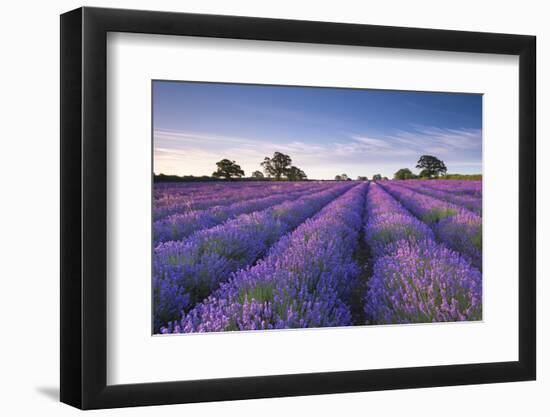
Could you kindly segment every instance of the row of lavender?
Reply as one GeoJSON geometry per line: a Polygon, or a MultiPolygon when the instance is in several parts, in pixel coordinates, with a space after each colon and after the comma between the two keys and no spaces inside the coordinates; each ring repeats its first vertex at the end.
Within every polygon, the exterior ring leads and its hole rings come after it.
{"type": "Polygon", "coordinates": [[[241,183],[237,182],[231,183],[213,183],[189,184],[185,183],[171,184],[156,184],[154,193],[153,220],[159,220],[171,215],[191,211],[207,209],[212,207],[228,205],[246,199],[253,194],[257,198],[294,191],[306,190],[326,186],[323,182],[310,181],[308,182],[276,183],[254,182],[241,183]]]}
{"type": "MultiPolygon", "coordinates": [[[[430,186],[425,184],[435,181],[402,181],[397,183],[412,190],[459,206],[475,212],[481,215],[482,211],[482,198],[476,194],[456,193],[449,189],[445,189],[441,186],[437,187],[430,186]]],[[[449,182],[453,182],[451,181],[442,181],[437,183],[449,182]]]]}
{"type": "Polygon", "coordinates": [[[482,269],[482,219],[481,215],[457,204],[430,196],[416,190],[405,181],[400,182],[384,182],[383,187],[407,209],[414,215],[430,226],[437,238],[450,248],[460,253],[470,261],[476,268],[482,269]]]}
{"type": "Polygon", "coordinates": [[[261,193],[249,189],[231,202],[226,201],[226,205],[215,205],[202,209],[187,210],[174,214],[168,216],[162,219],[155,221],[153,229],[153,239],[155,246],[161,242],[184,239],[196,231],[212,227],[238,215],[262,210],[281,203],[321,190],[327,186],[319,185],[311,185],[308,187],[298,187],[281,188],[276,191],[268,187],[269,191],[269,195],[265,196],[261,193]]]}
{"type": "Polygon", "coordinates": [[[456,195],[468,195],[473,197],[482,198],[482,180],[408,180],[400,182],[404,183],[418,185],[436,190],[450,193],[456,195]]]}
{"type": "Polygon", "coordinates": [[[375,184],[371,187],[367,200],[368,221],[365,230],[365,237],[372,250],[374,263],[373,274],[369,281],[364,307],[368,323],[416,323],[442,321],[481,320],[482,300],[481,272],[469,263],[461,254],[436,241],[433,231],[427,225],[411,215],[407,210],[379,186],[375,184]]]}
{"type": "MultiPolygon", "coordinates": [[[[430,190],[453,195],[431,180],[428,191],[425,184],[392,181],[379,185],[362,183],[331,183],[291,190],[284,194],[250,199],[214,209],[195,210],[196,216],[207,218],[214,213],[222,213],[221,218],[213,220],[214,224],[196,222],[189,216],[181,225],[191,224],[191,231],[182,233],[182,240],[161,242],[154,251],[154,280],[155,332],[192,332],[281,328],[343,326],[353,324],[349,306],[350,294],[364,265],[359,265],[354,257],[358,247],[366,207],[365,239],[372,251],[373,274],[368,280],[367,291],[363,295],[366,323],[390,323],[465,320],[475,320],[481,318],[481,216],[448,199],[437,199],[430,190]]],[[[458,194],[475,198],[476,191],[471,192],[465,183],[458,194]]]]}
{"type": "Polygon", "coordinates": [[[181,312],[186,312],[209,295],[223,282],[230,278],[231,273],[248,266],[264,256],[270,247],[286,234],[314,215],[324,206],[355,185],[348,183],[333,183],[311,194],[306,194],[294,200],[274,205],[263,210],[237,216],[219,225],[197,231],[187,238],[179,241],[169,241],[161,243],[154,249],[153,261],[154,326],[156,331],[163,325],[180,317],[181,312]]]}
{"type": "Polygon", "coordinates": [[[362,213],[367,185],[362,183],[328,205],[315,217],[307,220],[294,231],[280,240],[269,252],[265,258],[252,267],[243,269],[232,275],[231,279],[182,319],[162,329],[164,333],[177,332],[201,332],[231,330],[249,330],[282,328],[343,326],[351,324],[351,315],[347,301],[360,270],[352,256],[357,248],[362,224],[362,213]]]}

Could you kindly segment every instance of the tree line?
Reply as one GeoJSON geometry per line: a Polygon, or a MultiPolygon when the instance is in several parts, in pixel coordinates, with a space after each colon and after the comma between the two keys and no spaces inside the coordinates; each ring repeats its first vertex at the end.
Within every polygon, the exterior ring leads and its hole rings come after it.
{"type": "MultiPolygon", "coordinates": [[[[422,155],[417,162],[416,168],[421,169],[420,173],[417,175],[412,172],[409,168],[402,168],[395,172],[393,179],[398,180],[414,179],[421,178],[426,179],[439,178],[446,175],[447,169],[443,161],[434,156],[428,155],[422,155]]],[[[334,180],[341,181],[351,180],[346,173],[334,176],[334,180]]],[[[388,180],[388,178],[379,174],[375,174],[371,177],[373,181],[379,181],[388,180]]],[[[368,178],[364,176],[358,176],[356,180],[363,181],[368,180],[368,178]]]]}
{"type": "Polygon", "coordinates": [[[447,168],[444,162],[436,157],[431,155],[422,155],[417,162],[416,168],[421,170],[418,175],[414,174],[409,168],[402,168],[394,173],[394,179],[398,180],[417,179],[417,178],[428,179],[438,178],[445,175],[447,172],[447,168]]]}
{"type": "MultiPolygon", "coordinates": [[[[263,172],[258,170],[252,173],[251,178],[258,179],[272,178],[278,181],[285,180],[296,181],[307,180],[307,175],[303,170],[293,165],[291,157],[280,152],[275,152],[272,157],[265,157],[263,162],[259,165],[263,168],[263,172]]],[[[223,159],[216,163],[217,169],[212,175],[212,177],[230,179],[241,178],[245,176],[245,173],[237,163],[228,159],[223,159]]]]}
{"type": "Polygon", "coordinates": [[[417,163],[416,168],[421,170],[419,174],[415,174],[408,168],[402,168],[395,172],[393,179],[397,180],[420,179],[436,179],[459,180],[482,180],[482,174],[447,174],[447,168],[444,162],[435,156],[429,155],[422,155],[417,163]]]}
{"type": "MultiPolygon", "coordinates": [[[[279,181],[283,180],[294,181],[307,180],[307,174],[301,169],[293,165],[290,156],[280,152],[275,152],[272,157],[267,157],[259,164],[264,172],[257,170],[253,172],[250,177],[245,178],[245,172],[235,160],[223,159],[216,163],[217,168],[210,177],[206,176],[197,177],[191,176],[180,177],[173,175],[155,175],[154,180],[160,182],[191,181],[204,181],[217,180],[221,178],[228,180],[234,179],[247,180],[272,180],[279,181]]],[[[481,175],[471,175],[447,174],[447,167],[443,161],[433,155],[422,155],[417,162],[416,168],[420,170],[419,174],[415,174],[408,168],[401,168],[393,174],[393,180],[424,179],[481,179],[481,175]]],[[[339,181],[349,181],[353,180],[345,173],[335,175],[334,180],[339,181]]],[[[380,174],[374,174],[371,180],[376,181],[389,180],[380,174]]],[[[356,181],[368,181],[368,176],[357,176],[356,181]]]]}
{"type": "MultiPolygon", "coordinates": [[[[339,174],[334,177],[335,182],[336,181],[350,181],[353,179],[350,177],[345,173],[342,174],[339,174]]],[[[385,180],[389,179],[387,177],[383,177],[379,174],[375,174],[374,176],[373,174],[373,180],[385,180]]],[[[368,181],[368,177],[366,176],[357,176],[356,179],[358,181],[368,181]]]]}

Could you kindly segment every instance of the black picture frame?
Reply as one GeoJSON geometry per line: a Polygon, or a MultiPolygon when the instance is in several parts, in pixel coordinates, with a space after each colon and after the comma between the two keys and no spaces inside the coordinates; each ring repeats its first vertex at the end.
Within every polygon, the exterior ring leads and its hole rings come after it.
{"type": "Polygon", "coordinates": [[[61,15],[61,199],[61,401],[82,409],[90,409],[335,393],[533,380],[536,376],[536,109],[536,38],[531,36],[364,25],[241,17],[95,8],[84,7],[61,15]],[[107,386],[106,382],[107,368],[107,284],[107,179],[106,42],[108,32],[120,32],[328,44],[517,55],[519,59],[519,327],[519,361],[506,362],[299,374],[120,385],[107,386]]]}

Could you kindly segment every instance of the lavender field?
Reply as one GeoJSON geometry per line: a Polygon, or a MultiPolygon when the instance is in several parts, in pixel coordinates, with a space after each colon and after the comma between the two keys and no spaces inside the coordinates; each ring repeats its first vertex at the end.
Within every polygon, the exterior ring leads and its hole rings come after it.
{"type": "Polygon", "coordinates": [[[153,334],[324,327],[482,320],[482,181],[442,180],[388,180],[379,181],[231,181],[155,183],[153,213],[153,334]]]}

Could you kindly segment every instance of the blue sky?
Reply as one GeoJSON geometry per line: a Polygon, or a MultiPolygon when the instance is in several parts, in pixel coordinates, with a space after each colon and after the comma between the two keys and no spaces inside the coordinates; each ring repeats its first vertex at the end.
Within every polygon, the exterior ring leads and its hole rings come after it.
{"type": "Polygon", "coordinates": [[[327,88],[153,81],[153,95],[154,172],[158,173],[184,175],[211,175],[218,160],[225,158],[235,160],[249,176],[254,170],[261,170],[260,161],[278,151],[291,155],[294,164],[304,170],[310,179],[332,179],[335,175],[345,173],[354,178],[360,175],[370,177],[377,172],[390,178],[397,169],[407,167],[417,173],[416,162],[422,154],[435,155],[445,162],[450,173],[481,173],[482,134],[482,95],[327,88]]]}

